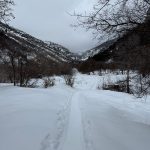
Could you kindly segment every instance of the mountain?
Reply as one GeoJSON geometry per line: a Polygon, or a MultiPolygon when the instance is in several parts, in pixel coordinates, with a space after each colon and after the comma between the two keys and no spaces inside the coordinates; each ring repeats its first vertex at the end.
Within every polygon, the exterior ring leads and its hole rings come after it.
{"type": "Polygon", "coordinates": [[[106,54],[106,52],[110,46],[114,44],[117,40],[118,39],[114,39],[109,41],[108,41],[101,44],[87,51],[82,54],[80,59],[82,60],[80,61],[84,61],[88,60],[88,59],[93,57],[97,55],[103,55],[105,52],[106,54]]]}
{"type": "Polygon", "coordinates": [[[123,35],[118,38],[104,43],[88,51],[82,55],[82,60],[78,66],[78,70],[81,72],[86,73],[101,69],[113,69],[111,70],[118,69],[125,70],[130,68],[132,70],[137,70],[141,73],[146,74],[150,72],[150,60],[149,62],[150,54],[150,20],[148,20],[143,23],[137,26],[123,35]]]}
{"type": "Polygon", "coordinates": [[[0,23],[0,31],[1,33],[3,32],[4,33],[5,37],[2,37],[3,34],[1,34],[0,33],[0,37],[2,42],[2,39],[7,39],[7,43],[9,44],[9,47],[13,42],[12,47],[16,47],[21,46],[18,48],[20,52],[22,51],[27,54],[28,59],[37,59],[42,58],[46,60],[50,60],[55,63],[68,63],[82,61],[86,61],[87,59],[92,57],[100,53],[102,53],[112,45],[115,41],[116,40],[111,40],[104,43],[94,48],[87,51],[81,55],[78,55],[69,51],[68,49],[58,44],[48,41],[43,41],[32,36],[20,30],[10,26],[1,22],[0,23]],[[8,41],[12,41],[9,43],[9,42],[8,41]]]}
{"type": "Polygon", "coordinates": [[[39,57],[44,57],[42,58],[48,59],[54,62],[59,63],[69,63],[76,59],[76,58],[75,54],[71,53],[68,49],[58,44],[51,42],[45,42],[30,35],[20,30],[10,26],[1,22],[0,23],[0,30],[1,34],[0,35],[1,41],[6,39],[7,37],[7,42],[10,41],[11,41],[12,44],[13,42],[15,47],[19,46],[23,47],[20,51],[21,53],[21,50],[26,49],[25,51],[27,52],[28,50],[28,57],[31,59],[35,59],[39,57]],[[3,36],[4,34],[5,36],[5,37],[3,36]]]}

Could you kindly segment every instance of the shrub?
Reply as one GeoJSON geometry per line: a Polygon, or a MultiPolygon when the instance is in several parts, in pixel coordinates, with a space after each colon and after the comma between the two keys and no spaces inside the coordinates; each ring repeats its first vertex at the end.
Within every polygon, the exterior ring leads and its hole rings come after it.
{"type": "Polygon", "coordinates": [[[125,83],[125,81],[117,81],[116,83],[112,83],[104,84],[103,85],[102,89],[104,90],[108,90],[120,92],[126,92],[127,91],[127,87],[125,83]]]}
{"type": "Polygon", "coordinates": [[[37,81],[39,80],[31,80],[33,81],[28,80],[26,83],[26,85],[25,83],[23,87],[34,88],[38,87],[37,86],[37,81]]]}
{"type": "Polygon", "coordinates": [[[73,75],[64,75],[64,78],[66,85],[73,87],[75,79],[73,75]]]}
{"type": "Polygon", "coordinates": [[[46,88],[51,87],[55,85],[55,79],[53,78],[45,78],[44,81],[44,88],[46,88]]]}
{"type": "Polygon", "coordinates": [[[145,76],[140,75],[136,75],[133,80],[133,86],[134,84],[133,88],[133,92],[134,96],[136,96],[138,98],[147,97],[148,94],[150,94],[150,76],[149,75],[145,76]]]}

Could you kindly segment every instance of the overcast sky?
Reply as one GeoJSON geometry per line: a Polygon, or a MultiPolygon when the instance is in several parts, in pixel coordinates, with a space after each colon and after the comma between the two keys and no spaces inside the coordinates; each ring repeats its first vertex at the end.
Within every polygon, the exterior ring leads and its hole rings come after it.
{"type": "Polygon", "coordinates": [[[40,39],[47,41],[51,41],[62,45],[70,49],[71,51],[76,52],[82,52],[91,48],[97,45],[97,41],[92,39],[94,38],[93,37],[91,33],[85,31],[85,29],[77,28],[75,32],[75,29],[69,26],[72,24],[76,22],[76,18],[72,17],[71,16],[67,14],[67,12],[71,13],[75,10],[78,12],[89,10],[91,9],[93,5],[96,0],[14,0],[14,1],[16,5],[14,8],[14,14],[16,18],[10,22],[10,24],[40,39]]]}

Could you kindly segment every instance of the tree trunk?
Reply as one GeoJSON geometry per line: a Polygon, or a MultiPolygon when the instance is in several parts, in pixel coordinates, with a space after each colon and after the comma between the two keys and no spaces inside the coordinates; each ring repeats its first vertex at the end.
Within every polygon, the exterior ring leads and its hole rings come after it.
{"type": "Polygon", "coordinates": [[[13,73],[13,81],[15,87],[16,85],[16,71],[13,55],[11,58],[11,62],[13,73]]]}
{"type": "Polygon", "coordinates": [[[128,68],[127,73],[127,80],[126,78],[127,84],[127,93],[130,93],[130,70],[128,68]]]}
{"type": "Polygon", "coordinates": [[[23,64],[21,59],[20,61],[20,87],[24,86],[23,85],[23,64]]]}

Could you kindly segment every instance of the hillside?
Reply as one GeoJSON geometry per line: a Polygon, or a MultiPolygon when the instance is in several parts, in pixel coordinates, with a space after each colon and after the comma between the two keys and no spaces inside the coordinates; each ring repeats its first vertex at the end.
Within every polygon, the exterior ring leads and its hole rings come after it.
{"type": "Polygon", "coordinates": [[[118,40],[116,39],[112,39],[114,40],[110,40],[103,43],[89,50],[88,50],[82,54],[81,59],[83,61],[85,61],[90,58],[94,57],[96,55],[105,53],[105,49],[106,50],[118,40]]]}
{"type": "MultiPolygon", "coordinates": [[[[49,59],[55,62],[59,63],[66,62],[70,62],[74,60],[74,54],[72,53],[66,48],[62,46],[52,42],[45,42],[34,37],[20,30],[5,24],[1,22],[0,23],[0,29],[1,33],[0,35],[1,41],[6,39],[7,37],[7,42],[8,44],[10,40],[12,44],[16,47],[22,46],[22,47],[27,50],[25,51],[29,50],[29,58],[43,57],[47,59],[49,59]],[[4,35],[2,34],[3,32],[4,34],[4,35]]],[[[21,48],[20,51],[22,50],[21,48]]]]}
{"type": "Polygon", "coordinates": [[[70,73],[71,69],[71,65],[73,61],[77,59],[77,58],[76,54],[71,53],[68,49],[58,44],[51,42],[43,41],[32,36],[20,30],[0,22],[0,71],[1,69],[0,76],[0,82],[14,82],[14,86],[16,83],[20,83],[20,87],[21,86],[25,85],[30,78],[42,77],[43,76],[48,76],[56,74],[66,74],[70,73]]]}

